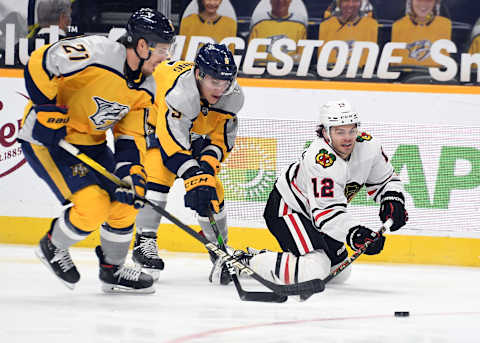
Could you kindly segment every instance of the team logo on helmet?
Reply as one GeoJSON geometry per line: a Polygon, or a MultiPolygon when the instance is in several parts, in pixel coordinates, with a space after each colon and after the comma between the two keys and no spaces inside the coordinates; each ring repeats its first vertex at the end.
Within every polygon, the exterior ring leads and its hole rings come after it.
{"type": "Polygon", "coordinates": [[[94,123],[96,130],[105,131],[111,128],[127,114],[130,110],[129,106],[122,105],[116,102],[111,102],[96,96],[93,97],[93,98],[97,106],[97,111],[88,118],[94,123]]]}
{"type": "Polygon", "coordinates": [[[362,132],[361,134],[357,136],[356,141],[356,142],[360,142],[369,141],[372,139],[372,136],[369,134],[365,132],[362,132]]]}
{"type": "Polygon", "coordinates": [[[317,164],[319,164],[323,167],[326,168],[332,166],[336,159],[336,157],[335,155],[330,153],[325,149],[321,149],[318,154],[317,154],[315,159],[317,164]]]}
{"type": "Polygon", "coordinates": [[[364,186],[355,182],[351,182],[346,185],[344,191],[345,197],[347,198],[347,202],[350,202],[354,197],[361,189],[364,186]]]}

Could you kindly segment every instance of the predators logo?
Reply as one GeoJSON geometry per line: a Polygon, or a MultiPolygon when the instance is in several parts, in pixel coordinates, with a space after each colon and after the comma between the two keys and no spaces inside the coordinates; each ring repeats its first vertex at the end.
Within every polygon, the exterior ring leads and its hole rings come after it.
{"type": "Polygon", "coordinates": [[[420,62],[426,59],[430,56],[430,49],[432,45],[432,42],[428,40],[420,40],[411,43],[407,45],[407,49],[409,52],[409,58],[411,58],[415,59],[420,62]]]}
{"type": "Polygon", "coordinates": [[[369,134],[365,132],[362,132],[361,134],[357,136],[356,141],[359,142],[370,141],[372,138],[373,137],[369,134]]]}
{"type": "Polygon", "coordinates": [[[97,131],[98,130],[105,131],[112,127],[119,121],[129,112],[130,108],[127,106],[114,102],[110,102],[99,97],[95,96],[93,98],[97,106],[97,111],[92,115],[88,117],[93,123],[97,131]]]}
{"type": "Polygon", "coordinates": [[[363,186],[355,182],[351,182],[353,183],[349,183],[345,186],[344,193],[348,203],[352,200],[357,193],[361,190],[362,187],[363,186]]]}
{"type": "Polygon", "coordinates": [[[323,167],[326,168],[332,166],[336,159],[336,157],[334,154],[330,154],[326,149],[321,149],[318,154],[317,154],[315,159],[317,164],[319,164],[323,167]]]}

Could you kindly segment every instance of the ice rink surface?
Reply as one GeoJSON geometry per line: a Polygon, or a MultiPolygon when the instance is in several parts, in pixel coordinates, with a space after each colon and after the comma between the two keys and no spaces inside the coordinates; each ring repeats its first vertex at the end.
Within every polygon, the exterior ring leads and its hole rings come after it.
{"type": "MultiPolygon", "coordinates": [[[[211,264],[206,254],[162,253],[167,267],[161,274],[156,293],[152,295],[130,295],[101,293],[97,262],[93,249],[71,248],[73,258],[82,277],[74,291],[70,291],[34,257],[33,247],[0,245],[0,343],[30,342],[94,343],[226,342],[268,343],[273,342],[370,342],[387,343],[394,342],[431,343],[458,342],[480,342],[480,268],[366,264],[354,263],[351,277],[345,285],[327,285],[325,291],[301,303],[291,298],[284,304],[241,302],[233,286],[216,286],[209,284],[207,280],[211,264]],[[394,311],[409,311],[411,316],[404,318],[394,317],[394,311]]],[[[240,280],[248,290],[262,290],[255,280],[240,280]]]]}

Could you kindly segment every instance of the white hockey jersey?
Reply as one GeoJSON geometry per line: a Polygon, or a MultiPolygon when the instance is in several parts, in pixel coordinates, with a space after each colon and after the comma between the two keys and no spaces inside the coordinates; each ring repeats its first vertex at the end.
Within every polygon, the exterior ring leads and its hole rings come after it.
{"type": "Polygon", "coordinates": [[[403,185],[383,151],[380,143],[367,133],[361,133],[356,140],[354,150],[348,160],[343,160],[323,138],[316,139],[311,144],[302,154],[300,159],[285,169],[276,181],[276,186],[286,204],[285,210],[280,207],[280,211],[288,211],[288,207],[303,214],[312,221],[319,230],[339,241],[345,241],[349,229],[360,224],[347,210],[348,203],[362,187],[366,186],[367,194],[373,198],[375,202],[379,202],[382,194],[388,191],[404,192],[403,185]]]}

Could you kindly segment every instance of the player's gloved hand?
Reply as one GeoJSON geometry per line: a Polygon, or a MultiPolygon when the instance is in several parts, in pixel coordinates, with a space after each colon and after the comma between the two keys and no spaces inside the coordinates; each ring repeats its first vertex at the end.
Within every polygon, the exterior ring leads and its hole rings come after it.
{"type": "Polygon", "coordinates": [[[196,167],[192,167],[182,175],[184,182],[186,193],[184,200],[185,200],[185,206],[190,208],[198,213],[201,217],[207,217],[212,209],[215,213],[219,213],[219,203],[216,191],[216,181],[214,176],[206,173],[200,168],[196,167]]]}
{"type": "Polygon", "coordinates": [[[69,120],[69,117],[67,108],[51,104],[46,104],[44,105],[38,105],[34,106],[34,110],[36,111],[37,117],[33,127],[32,134],[33,138],[46,146],[54,146],[58,144],[58,142],[66,136],[66,125],[69,120]]]}
{"type": "Polygon", "coordinates": [[[383,194],[381,198],[381,202],[379,214],[381,221],[384,222],[390,218],[394,221],[389,231],[395,231],[399,229],[405,225],[408,220],[408,212],[406,211],[404,203],[405,203],[404,196],[402,193],[393,191],[388,191],[383,194]]]}
{"type": "Polygon", "coordinates": [[[201,156],[199,163],[201,169],[208,174],[214,176],[218,174],[220,170],[220,163],[217,158],[214,157],[206,154],[201,156]]]}
{"type": "MultiPolygon", "coordinates": [[[[365,243],[369,241],[373,241],[379,234],[363,226],[359,225],[350,229],[346,240],[351,249],[356,251],[363,247],[365,243]]],[[[385,236],[381,235],[376,241],[369,245],[365,252],[366,255],[375,255],[381,252],[383,249],[385,241],[385,236]]]]}
{"type": "Polygon", "coordinates": [[[146,174],[143,166],[134,164],[131,164],[120,167],[115,173],[121,180],[129,184],[129,187],[118,186],[115,191],[115,199],[120,202],[130,205],[134,206],[135,210],[143,207],[146,202],[142,199],[145,197],[146,189],[146,174]]]}

